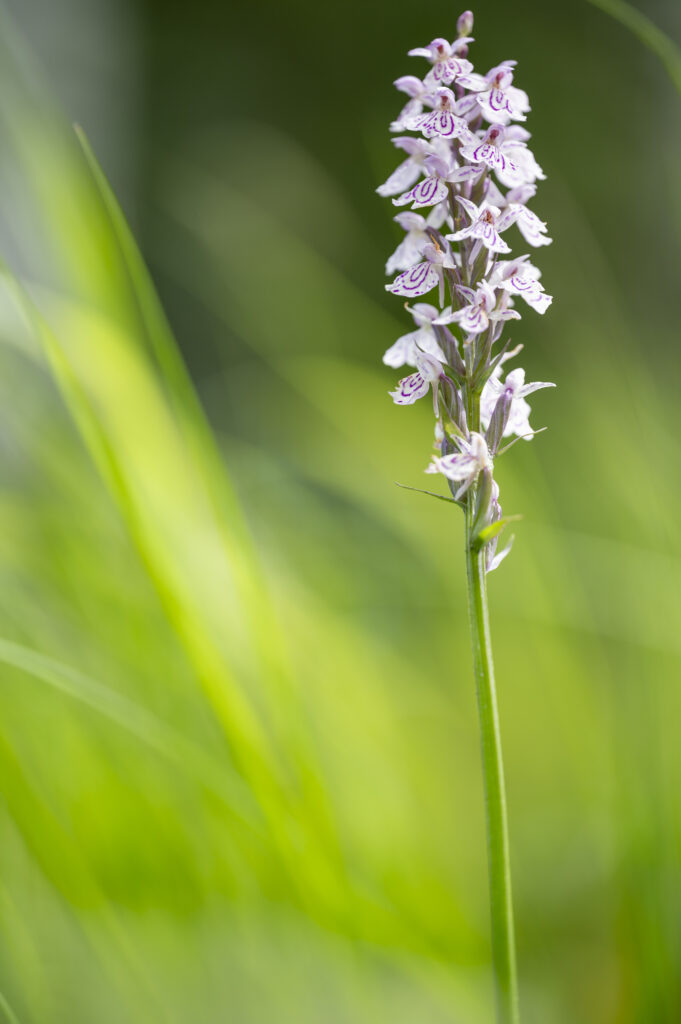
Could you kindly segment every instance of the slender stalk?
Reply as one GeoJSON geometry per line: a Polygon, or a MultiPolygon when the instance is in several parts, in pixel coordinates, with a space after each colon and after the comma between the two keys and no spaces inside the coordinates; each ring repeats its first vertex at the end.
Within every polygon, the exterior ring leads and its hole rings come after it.
{"type": "MultiPolygon", "coordinates": [[[[500,730],[497,704],[488,609],[484,551],[475,549],[471,534],[474,500],[470,494],[466,506],[466,558],[469,599],[469,613],[481,736],[483,777],[485,796],[490,900],[492,953],[496,993],[498,1024],[519,1024],[518,994],[507,813],[500,730]]],[[[477,396],[471,396],[472,420],[479,419],[477,396]]]]}

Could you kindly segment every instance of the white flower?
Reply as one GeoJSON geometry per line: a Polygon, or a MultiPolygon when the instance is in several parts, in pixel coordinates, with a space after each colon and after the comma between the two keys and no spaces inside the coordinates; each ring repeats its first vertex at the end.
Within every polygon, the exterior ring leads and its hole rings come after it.
{"type": "Polygon", "coordinates": [[[418,329],[399,338],[386,352],[383,357],[384,364],[396,368],[406,365],[417,366],[417,360],[419,355],[424,352],[430,354],[444,363],[446,358],[437,341],[433,326],[433,322],[439,315],[437,308],[426,303],[415,303],[409,310],[418,329]]]}
{"type": "Polygon", "coordinates": [[[527,201],[536,194],[536,185],[532,184],[522,185],[510,190],[505,196],[497,187],[494,182],[490,180],[486,197],[487,201],[503,209],[508,209],[525,240],[534,247],[551,244],[552,239],[546,235],[547,227],[534,212],[528,209],[526,205],[527,201]]]}
{"type": "Polygon", "coordinates": [[[474,135],[465,141],[461,149],[461,155],[474,163],[484,163],[493,170],[498,180],[507,187],[511,188],[532,182],[545,176],[526,145],[529,134],[519,125],[504,126],[493,123],[481,139],[474,135]]]}
{"type": "Polygon", "coordinates": [[[437,382],[443,373],[443,368],[441,363],[438,359],[427,353],[419,353],[416,358],[417,372],[406,377],[399,381],[398,386],[394,391],[389,393],[397,405],[411,405],[428,393],[432,385],[435,411],[437,416],[437,382]]]}
{"type": "Polygon", "coordinates": [[[525,92],[513,86],[513,68],[517,62],[513,61],[504,61],[485,76],[473,73],[461,75],[457,83],[476,93],[475,100],[486,119],[491,123],[507,124],[511,120],[526,120],[526,112],[530,110],[529,100],[525,92]]]}
{"type": "Polygon", "coordinates": [[[436,38],[426,47],[418,47],[407,52],[409,56],[424,56],[431,62],[432,66],[426,77],[425,82],[430,85],[448,85],[459,76],[473,70],[473,64],[464,58],[454,56],[472,39],[461,37],[450,44],[445,38],[436,38]]]}
{"type": "Polygon", "coordinates": [[[384,183],[376,189],[377,193],[382,196],[394,196],[411,187],[418,179],[424,171],[425,161],[428,156],[442,154],[443,150],[448,151],[447,144],[437,137],[429,141],[409,136],[402,136],[391,139],[394,145],[408,154],[407,159],[403,161],[384,183]]]}
{"type": "Polygon", "coordinates": [[[450,252],[446,252],[430,243],[424,246],[422,253],[424,260],[398,276],[392,283],[385,286],[388,291],[411,298],[423,295],[439,285],[439,297],[441,306],[444,301],[444,279],[443,268],[452,269],[456,267],[456,263],[450,252]]]}
{"type": "Polygon", "coordinates": [[[424,161],[427,176],[407,192],[392,200],[395,205],[404,205],[411,202],[413,209],[425,206],[431,206],[447,199],[449,194],[447,183],[459,183],[463,181],[471,181],[479,177],[482,172],[483,168],[479,166],[467,164],[460,166],[455,159],[453,154],[450,150],[446,155],[435,154],[427,156],[424,161]]]}
{"type": "Polygon", "coordinates": [[[483,469],[492,469],[492,460],[484,437],[476,432],[471,432],[469,441],[458,439],[457,443],[461,450],[444,456],[433,456],[430,464],[426,469],[425,473],[440,473],[453,482],[461,484],[454,496],[457,500],[469,489],[483,469]]]}
{"type": "Polygon", "coordinates": [[[507,243],[501,238],[500,233],[510,227],[513,222],[513,215],[507,210],[502,211],[497,207],[486,202],[478,206],[470,200],[458,195],[457,200],[464,209],[471,221],[469,225],[454,233],[446,236],[449,241],[457,241],[467,238],[475,238],[480,239],[483,245],[491,252],[507,253],[511,251],[507,243]]]}
{"type": "Polygon", "coordinates": [[[457,138],[463,135],[467,138],[470,134],[467,122],[455,114],[456,100],[451,90],[447,88],[438,88],[435,94],[434,110],[430,113],[422,114],[404,121],[405,127],[414,130],[420,130],[428,138],[435,136],[440,136],[444,138],[457,138]]]}
{"type": "Polygon", "coordinates": [[[465,334],[478,334],[487,330],[491,322],[496,322],[500,320],[520,319],[520,315],[515,310],[497,306],[497,298],[495,292],[487,281],[482,280],[475,291],[465,286],[458,286],[457,290],[466,300],[466,304],[460,309],[451,312],[447,310],[434,322],[439,325],[457,322],[465,334]]]}
{"type": "Polygon", "coordinates": [[[421,259],[423,247],[430,242],[430,238],[426,231],[427,227],[440,227],[447,212],[438,206],[430,214],[427,219],[419,214],[411,212],[402,212],[393,219],[408,233],[387,261],[386,266],[386,274],[392,274],[399,270],[406,270],[418,263],[421,259]]]}
{"type": "Polygon", "coordinates": [[[396,119],[390,126],[390,131],[400,131],[405,129],[408,120],[422,113],[424,106],[432,107],[432,87],[414,76],[406,75],[399,78],[393,83],[397,89],[409,96],[409,100],[396,119]]]}
{"type": "Polygon", "coordinates": [[[526,396],[540,389],[556,386],[549,382],[536,382],[525,385],[525,370],[519,367],[508,373],[504,382],[500,381],[501,367],[500,364],[485,385],[481,396],[480,407],[481,424],[487,430],[495,407],[500,397],[505,394],[511,398],[510,413],[502,436],[519,435],[530,441],[533,434],[529,423],[530,407],[526,400],[526,396]]]}
{"type": "Polygon", "coordinates": [[[490,278],[491,287],[504,289],[511,295],[518,295],[537,312],[543,314],[552,302],[552,296],[546,293],[539,281],[540,271],[530,263],[527,255],[511,261],[498,261],[490,278]]]}

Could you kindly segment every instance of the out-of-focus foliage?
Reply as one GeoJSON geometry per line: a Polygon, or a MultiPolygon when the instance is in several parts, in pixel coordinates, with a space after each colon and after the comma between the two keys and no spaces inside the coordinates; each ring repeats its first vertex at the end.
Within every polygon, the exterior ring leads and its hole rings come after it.
{"type": "MultiPolygon", "coordinates": [[[[386,205],[371,193],[395,160],[385,127],[400,103],[389,82],[410,68],[405,50],[451,30],[458,10],[436,5],[234,5],[30,0],[3,17],[0,53],[0,209],[4,262],[0,284],[0,664],[0,1015],[23,1024],[162,1022],[202,1024],[484,1024],[491,1012],[482,797],[458,516],[441,503],[395,488],[394,480],[420,486],[430,444],[428,411],[393,407],[385,393],[395,379],[379,356],[406,326],[398,302],[383,293],[382,262],[396,241],[386,205]],[[175,329],[188,372],[106,178],[68,119],[80,119],[129,213],[175,329]]],[[[516,56],[532,102],[535,151],[548,174],[540,210],[556,240],[541,261],[554,305],[544,319],[528,313],[515,331],[531,378],[557,380],[557,392],[536,396],[534,422],[551,430],[505,456],[499,471],[507,512],[524,512],[513,554],[490,582],[509,793],[523,1003],[527,1020],[595,1024],[676,1021],[681,1014],[680,784],[681,552],[677,511],[681,494],[678,396],[679,101],[655,56],[606,15],[575,2],[560,8],[530,0],[512,12],[498,1],[476,10],[477,66],[516,56]]],[[[649,3],[645,12],[673,35],[679,27],[676,7],[649,3]]]]}

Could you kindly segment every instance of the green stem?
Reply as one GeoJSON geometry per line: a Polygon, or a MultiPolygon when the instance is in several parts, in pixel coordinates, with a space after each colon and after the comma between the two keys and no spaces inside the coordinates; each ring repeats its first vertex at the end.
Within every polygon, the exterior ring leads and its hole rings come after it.
{"type": "MultiPolygon", "coordinates": [[[[474,502],[474,497],[470,494],[466,506],[466,555],[471,633],[481,735],[482,759],[486,810],[492,953],[496,992],[498,1024],[519,1024],[518,996],[507,814],[500,731],[495,686],[487,598],[485,553],[474,546],[471,534],[474,502]]],[[[478,403],[472,395],[472,419],[478,420],[478,403]]]]}

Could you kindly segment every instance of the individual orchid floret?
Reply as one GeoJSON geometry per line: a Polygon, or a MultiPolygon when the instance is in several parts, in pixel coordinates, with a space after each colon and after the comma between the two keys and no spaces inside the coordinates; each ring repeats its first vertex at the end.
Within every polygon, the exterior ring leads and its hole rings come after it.
{"type": "Polygon", "coordinates": [[[517,170],[505,176],[503,171],[497,174],[498,179],[507,187],[511,188],[541,180],[545,180],[546,176],[527,144],[532,135],[520,124],[509,124],[504,129],[504,136],[503,149],[506,156],[515,166],[517,170]]]}
{"type": "Polygon", "coordinates": [[[506,210],[502,211],[498,207],[484,203],[479,207],[470,200],[458,195],[457,200],[470,218],[471,223],[453,234],[446,236],[449,241],[458,241],[469,238],[479,239],[490,252],[507,253],[511,251],[509,246],[501,237],[500,232],[505,230],[513,224],[514,217],[506,210]]]}
{"type": "Polygon", "coordinates": [[[427,219],[418,213],[410,212],[402,212],[393,219],[407,232],[405,237],[387,261],[386,266],[386,274],[392,274],[399,270],[407,270],[420,261],[423,247],[431,241],[427,231],[427,227],[436,228],[441,227],[447,211],[439,206],[433,209],[427,219]]]}
{"type": "Polygon", "coordinates": [[[432,112],[419,115],[406,121],[404,126],[412,130],[420,130],[428,139],[437,136],[448,139],[463,136],[469,137],[470,133],[467,122],[455,114],[456,104],[456,98],[449,88],[438,88],[435,97],[434,108],[432,112]]]}
{"type": "Polygon", "coordinates": [[[502,432],[503,436],[516,435],[530,440],[533,435],[529,422],[530,407],[525,399],[530,394],[540,389],[556,386],[549,382],[537,382],[525,384],[525,372],[521,367],[510,371],[502,384],[500,377],[500,366],[484,386],[480,402],[480,415],[482,427],[488,429],[498,403],[505,400],[508,404],[508,415],[502,432]]]}
{"type": "Polygon", "coordinates": [[[552,296],[545,292],[539,280],[540,276],[540,271],[530,263],[527,255],[511,261],[499,261],[496,265],[490,280],[493,287],[501,288],[511,295],[517,295],[523,298],[526,303],[537,312],[541,314],[545,313],[552,301],[552,296]]]}
{"type": "Polygon", "coordinates": [[[525,204],[536,195],[536,184],[527,184],[511,189],[504,195],[491,179],[488,183],[486,199],[489,203],[496,205],[503,209],[513,210],[515,217],[515,222],[526,241],[534,247],[551,244],[552,240],[546,233],[547,225],[532,211],[525,204]]]}
{"type": "Polygon", "coordinates": [[[411,187],[425,171],[425,161],[428,156],[436,154],[441,143],[437,138],[430,142],[423,139],[405,136],[392,139],[394,145],[408,154],[407,159],[403,161],[384,183],[377,188],[377,193],[383,197],[393,196],[411,187]]]}
{"type": "Polygon", "coordinates": [[[424,352],[433,356],[442,362],[446,362],[446,358],[437,340],[433,324],[440,314],[437,308],[427,303],[417,303],[408,308],[418,329],[399,338],[385,353],[383,357],[384,364],[396,368],[406,365],[417,366],[417,357],[424,352]]]}
{"type": "Polygon", "coordinates": [[[407,103],[390,127],[390,131],[399,131],[404,129],[408,120],[422,113],[424,106],[432,107],[432,86],[423,82],[417,77],[410,75],[400,76],[393,84],[397,89],[410,97],[407,103]]]}
{"type": "Polygon", "coordinates": [[[468,335],[477,335],[487,330],[491,323],[511,319],[520,319],[520,315],[514,310],[501,305],[497,307],[497,296],[486,280],[482,280],[476,290],[461,285],[457,286],[458,293],[466,300],[466,304],[460,309],[445,313],[434,322],[438,325],[456,322],[464,333],[468,335]]]}
{"type": "Polygon", "coordinates": [[[474,163],[483,163],[493,170],[499,180],[508,187],[523,184],[524,180],[522,169],[509,157],[504,126],[492,124],[481,140],[475,136],[465,141],[461,148],[461,155],[474,163]]]}
{"type": "Polygon", "coordinates": [[[385,285],[387,291],[410,298],[418,297],[427,293],[439,284],[439,294],[440,306],[444,301],[444,269],[456,269],[456,262],[451,253],[429,242],[423,249],[424,261],[401,274],[390,284],[385,285]]]}
{"type": "Polygon", "coordinates": [[[459,438],[457,441],[460,451],[441,456],[433,456],[431,462],[424,472],[431,473],[440,473],[452,482],[461,484],[454,496],[458,501],[474,483],[483,469],[492,469],[492,459],[485,438],[477,432],[471,432],[469,440],[459,438]]]}
{"type": "Polygon", "coordinates": [[[472,181],[479,177],[483,169],[479,166],[467,164],[459,166],[453,154],[450,152],[445,155],[434,154],[426,157],[424,162],[427,176],[408,191],[393,200],[394,205],[405,205],[411,202],[413,209],[429,206],[443,202],[449,195],[448,184],[460,183],[466,181],[472,181]]]}
{"type": "Polygon", "coordinates": [[[443,366],[439,359],[427,353],[420,353],[416,358],[417,371],[399,381],[397,388],[389,393],[397,405],[410,405],[426,395],[432,386],[435,413],[438,414],[438,382],[443,373],[443,366]]]}
{"type": "Polygon", "coordinates": [[[436,38],[426,47],[420,47],[408,51],[408,56],[421,56],[427,58],[433,66],[426,76],[425,82],[431,86],[444,85],[450,85],[459,75],[470,73],[473,69],[471,62],[462,57],[457,57],[456,53],[465,47],[473,39],[460,37],[451,44],[444,38],[436,38]]]}
{"type": "Polygon", "coordinates": [[[528,96],[525,92],[512,85],[514,61],[505,61],[483,76],[475,73],[463,74],[456,83],[475,93],[475,102],[485,118],[489,123],[507,124],[512,120],[524,121],[530,108],[528,96]]]}

